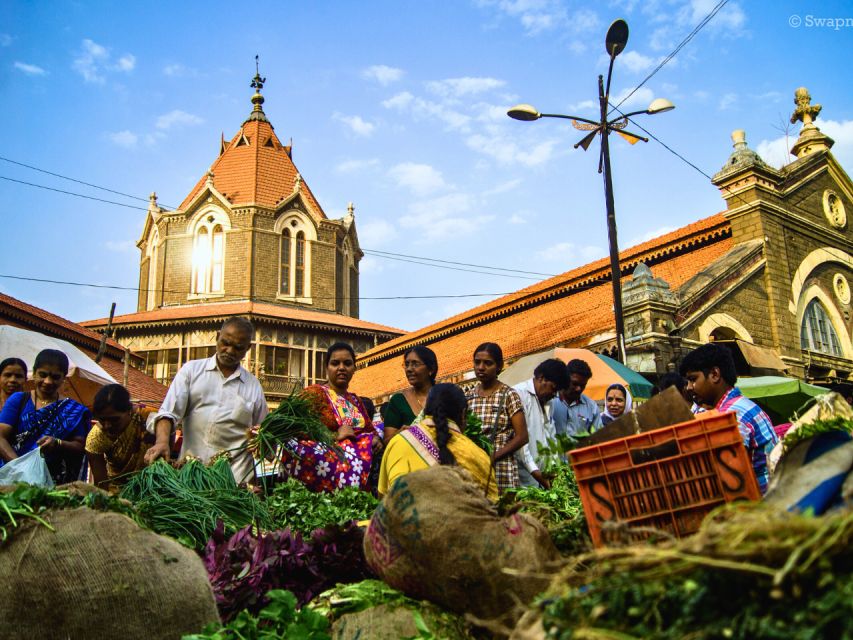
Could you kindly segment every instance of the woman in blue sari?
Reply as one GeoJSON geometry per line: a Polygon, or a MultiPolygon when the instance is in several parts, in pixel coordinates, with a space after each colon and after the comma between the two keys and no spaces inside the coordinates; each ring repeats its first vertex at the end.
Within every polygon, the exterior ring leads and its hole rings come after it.
{"type": "Polygon", "coordinates": [[[91,425],[91,416],[88,408],[69,398],[62,398],[59,393],[69,371],[69,361],[65,354],[57,350],[48,349],[40,352],[36,357],[33,369],[34,390],[30,392],[18,392],[9,397],[0,412],[0,466],[39,447],[42,452],[55,483],[60,484],[82,479],[85,441],[91,425]]]}

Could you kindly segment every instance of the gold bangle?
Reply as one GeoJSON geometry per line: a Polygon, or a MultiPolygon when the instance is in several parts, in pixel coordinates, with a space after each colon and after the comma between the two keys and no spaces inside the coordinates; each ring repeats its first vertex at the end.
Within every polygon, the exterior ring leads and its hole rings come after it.
{"type": "Polygon", "coordinates": [[[59,438],[56,438],[56,440],[58,448],[62,448],[63,441],[59,438]]]}

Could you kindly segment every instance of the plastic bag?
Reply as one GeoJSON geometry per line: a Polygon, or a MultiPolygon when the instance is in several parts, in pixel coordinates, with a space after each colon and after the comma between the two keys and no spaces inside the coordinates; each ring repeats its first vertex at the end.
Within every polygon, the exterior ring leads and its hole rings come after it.
{"type": "Polygon", "coordinates": [[[54,484],[45,460],[41,455],[40,447],[29,452],[5,464],[0,470],[0,485],[8,485],[21,482],[53,488],[54,484]]]}

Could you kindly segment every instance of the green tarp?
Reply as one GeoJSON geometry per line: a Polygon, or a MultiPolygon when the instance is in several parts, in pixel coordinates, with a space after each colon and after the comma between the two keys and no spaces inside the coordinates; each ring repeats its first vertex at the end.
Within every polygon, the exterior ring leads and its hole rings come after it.
{"type": "Polygon", "coordinates": [[[794,413],[811,398],[827,393],[827,389],[806,383],[799,379],[776,376],[761,376],[759,377],[740,377],[737,382],[737,386],[743,394],[774,414],[771,417],[780,422],[787,422],[791,420],[794,413]]]}

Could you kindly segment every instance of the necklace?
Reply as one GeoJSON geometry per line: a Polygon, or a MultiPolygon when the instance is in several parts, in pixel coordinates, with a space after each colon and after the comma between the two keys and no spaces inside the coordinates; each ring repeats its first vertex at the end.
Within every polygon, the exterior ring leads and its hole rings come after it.
{"type": "Polygon", "coordinates": [[[419,398],[413,387],[410,392],[412,397],[418,406],[418,413],[423,411],[426,398],[428,393],[423,396],[423,399],[419,398]]]}

